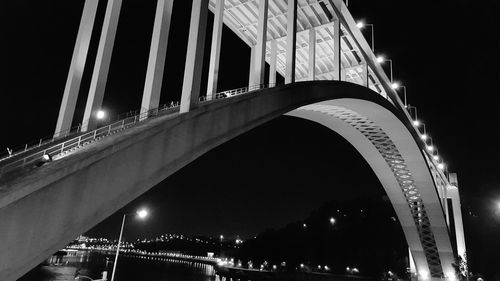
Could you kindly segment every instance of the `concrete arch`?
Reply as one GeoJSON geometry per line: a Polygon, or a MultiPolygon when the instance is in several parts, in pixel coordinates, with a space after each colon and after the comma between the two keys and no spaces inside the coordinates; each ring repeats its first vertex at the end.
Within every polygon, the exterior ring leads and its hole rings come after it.
{"type": "Polygon", "coordinates": [[[372,167],[386,189],[393,203],[420,271],[426,271],[436,278],[452,269],[453,251],[439,198],[416,136],[411,134],[401,112],[397,112],[389,102],[371,90],[350,83],[334,81],[313,81],[290,84],[280,87],[258,91],[224,100],[205,103],[195,110],[182,114],[157,118],[79,150],[72,154],[41,167],[0,187],[0,280],[14,280],[42,261],[48,256],[128,203],[161,181],[208,151],[234,137],[286,113],[315,121],[333,129],[342,135],[358,149],[372,167]],[[401,184],[384,157],[375,155],[392,145],[378,141],[382,139],[389,140],[404,160],[423,203],[413,206],[417,211],[412,211],[403,194],[401,184]],[[363,120],[371,124],[362,130],[349,120],[363,120]],[[361,133],[376,130],[372,140],[361,133]],[[419,220],[427,220],[424,227],[414,222],[419,220]],[[433,239],[420,239],[430,233],[433,239]]]}

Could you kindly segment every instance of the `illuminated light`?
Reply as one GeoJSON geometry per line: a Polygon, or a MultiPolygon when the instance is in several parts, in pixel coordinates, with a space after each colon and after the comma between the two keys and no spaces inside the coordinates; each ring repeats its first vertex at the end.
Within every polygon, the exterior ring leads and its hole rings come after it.
{"type": "Polygon", "coordinates": [[[222,235],[220,235],[220,240],[223,240],[224,236],[222,235]]]}
{"type": "Polygon", "coordinates": [[[350,267],[346,267],[346,271],[350,271],[351,270],[350,267]]]}
{"type": "Polygon", "coordinates": [[[331,217],[333,218],[330,218],[330,222],[332,225],[335,224],[336,221],[335,218],[331,217]]]}
{"type": "Polygon", "coordinates": [[[43,156],[43,160],[46,162],[48,162],[52,161],[52,157],[48,154],[44,154],[43,156]]]}
{"type": "Polygon", "coordinates": [[[364,28],[365,25],[363,21],[358,21],[360,22],[357,22],[356,26],[360,29],[364,28]]]}
{"type": "Polygon", "coordinates": [[[421,139],[425,141],[428,137],[426,134],[422,134],[424,135],[421,135],[421,139]]]}
{"type": "Polygon", "coordinates": [[[359,273],[359,270],[356,268],[354,268],[351,270],[355,273],[359,273]]]}
{"type": "Polygon", "coordinates": [[[328,271],[329,270],[330,270],[328,266],[326,265],[325,264],[324,269],[328,271]]]}
{"type": "Polygon", "coordinates": [[[303,226],[305,228],[308,226],[304,223],[303,226]]]}
{"type": "Polygon", "coordinates": [[[383,63],[385,60],[386,59],[382,56],[378,56],[376,59],[377,62],[379,63],[383,63]]]}
{"type": "Polygon", "coordinates": [[[427,148],[428,151],[433,151],[434,149],[435,148],[431,145],[427,146],[427,148]]]}
{"type": "Polygon", "coordinates": [[[439,169],[442,170],[444,169],[445,165],[443,163],[439,163],[438,166],[439,169]]]}
{"type": "Polygon", "coordinates": [[[318,269],[321,269],[321,267],[322,266],[318,265],[318,269]]]}
{"type": "Polygon", "coordinates": [[[418,120],[414,120],[413,123],[413,125],[417,127],[420,126],[420,121],[418,120]]]}
{"type": "Polygon", "coordinates": [[[141,209],[136,212],[137,216],[141,219],[143,219],[147,217],[149,213],[148,212],[146,209],[141,209]]]}
{"type": "Polygon", "coordinates": [[[98,111],[97,111],[96,115],[97,119],[101,119],[105,118],[106,114],[105,111],[101,110],[100,110],[98,111]]]}
{"type": "Polygon", "coordinates": [[[439,160],[439,156],[438,155],[434,155],[433,158],[436,162],[437,161],[439,160]]]}
{"type": "Polygon", "coordinates": [[[446,278],[451,281],[455,281],[457,280],[455,274],[451,272],[447,274],[446,273],[446,278]]]}
{"type": "Polygon", "coordinates": [[[300,266],[302,268],[304,268],[304,264],[301,263],[300,266]]]}
{"type": "Polygon", "coordinates": [[[391,277],[393,275],[392,271],[388,271],[388,273],[391,277]]]}
{"type": "Polygon", "coordinates": [[[420,277],[424,280],[430,279],[429,278],[429,273],[427,271],[423,270],[419,272],[420,277]]]}
{"type": "Polygon", "coordinates": [[[391,84],[392,89],[398,89],[400,86],[400,84],[396,82],[391,84]]]}
{"type": "Polygon", "coordinates": [[[277,266],[275,265],[273,265],[273,269],[276,270],[277,268],[277,266]]]}

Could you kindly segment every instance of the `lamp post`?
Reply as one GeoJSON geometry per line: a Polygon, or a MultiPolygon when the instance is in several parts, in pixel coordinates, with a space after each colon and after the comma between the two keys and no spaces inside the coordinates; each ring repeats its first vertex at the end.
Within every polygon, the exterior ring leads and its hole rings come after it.
{"type": "Polygon", "coordinates": [[[363,29],[365,26],[369,26],[371,29],[371,46],[372,52],[375,52],[374,47],[374,25],[372,24],[367,24],[362,21],[361,21],[356,24],[356,25],[359,29],[363,29]]]}
{"type": "Polygon", "coordinates": [[[394,82],[396,83],[392,83],[391,86],[394,90],[399,90],[397,89],[401,88],[403,89],[404,99],[404,105],[406,109],[407,105],[407,99],[406,90],[406,86],[402,85],[398,84],[400,83],[394,82]]]}
{"type": "Polygon", "coordinates": [[[392,85],[393,82],[393,74],[392,61],[393,60],[389,59],[384,58],[386,57],[381,56],[377,57],[377,63],[382,63],[386,62],[386,61],[390,63],[390,81],[392,85]]]}
{"type": "MultiPolygon", "coordinates": [[[[124,226],[125,224],[125,220],[127,215],[130,215],[130,213],[123,215],[120,233],[114,262],[113,267],[111,279],[111,281],[114,281],[118,258],[120,249],[121,241],[123,233],[124,226]]],[[[140,209],[134,214],[136,214],[138,218],[143,219],[147,217],[148,215],[148,211],[145,209],[140,209]]]]}

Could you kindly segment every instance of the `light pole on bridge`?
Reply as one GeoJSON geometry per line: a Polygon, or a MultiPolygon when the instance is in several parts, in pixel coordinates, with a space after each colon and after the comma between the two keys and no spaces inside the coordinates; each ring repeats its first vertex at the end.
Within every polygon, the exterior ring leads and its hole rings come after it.
{"type": "Polygon", "coordinates": [[[145,219],[148,215],[148,211],[145,209],[141,209],[134,213],[127,213],[123,215],[120,233],[115,256],[115,260],[113,266],[111,281],[114,281],[116,268],[117,266],[118,259],[123,231],[125,223],[126,216],[128,215],[135,214],[138,218],[143,219],[145,219]]]}
{"type": "Polygon", "coordinates": [[[356,25],[360,30],[367,26],[371,28],[371,46],[372,52],[375,52],[374,45],[374,26],[373,24],[369,24],[362,22],[364,21],[359,21],[356,25]]]}

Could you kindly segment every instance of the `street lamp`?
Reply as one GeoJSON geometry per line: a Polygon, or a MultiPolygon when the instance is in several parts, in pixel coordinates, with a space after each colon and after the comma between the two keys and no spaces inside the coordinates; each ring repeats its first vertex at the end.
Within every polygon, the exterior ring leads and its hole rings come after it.
{"type": "Polygon", "coordinates": [[[333,225],[334,225],[336,221],[335,218],[331,217],[330,219],[330,223],[333,225]]]}
{"type": "MultiPolygon", "coordinates": [[[[128,213],[123,215],[122,223],[120,232],[119,239],[116,252],[115,257],[111,279],[111,281],[114,281],[115,276],[115,272],[117,264],[119,253],[121,242],[123,231],[125,223],[125,219],[127,215],[130,215],[134,213],[128,213]]],[[[145,219],[148,215],[148,211],[145,209],[139,209],[135,214],[138,218],[143,219],[145,219]]]]}
{"type": "Polygon", "coordinates": [[[105,118],[106,116],[106,112],[103,110],[98,110],[96,114],[97,119],[101,120],[105,118]]]}
{"type": "Polygon", "coordinates": [[[393,83],[393,73],[392,60],[390,59],[386,59],[386,58],[382,56],[378,56],[376,60],[377,60],[378,63],[382,63],[386,62],[386,61],[390,63],[390,82],[393,83]]]}
{"type": "Polygon", "coordinates": [[[406,109],[407,105],[407,99],[406,90],[406,86],[402,85],[398,84],[400,83],[394,82],[396,83],[392,83],[391,87],[395,90],[399,90],[397,89],[401,88],[403,89],[404,97],[404,105],[406,109]]]}
{"type": "Polygon", "coordinates": [[[371,29],[371,46],[372,52],[376,52],[374,50],[374,25],[372,24],[367,24],[362,21],[359,21],[356,25],[359,29],[363,29],[365,26],[369,26],[371,29]]]}

